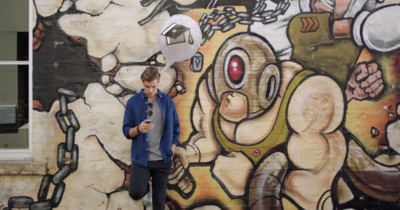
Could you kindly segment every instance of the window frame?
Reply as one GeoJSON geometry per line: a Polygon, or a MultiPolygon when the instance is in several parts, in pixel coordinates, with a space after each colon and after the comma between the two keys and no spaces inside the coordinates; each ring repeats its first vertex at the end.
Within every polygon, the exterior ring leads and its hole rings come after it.
{"type": "Polygon", "coordinates": [[[28,149],[0,149],[0,161],[9,160],[33,160],[33,125],[32,116],[33,106],[32,108],[33,100],[32,94],[33,90],[32,78],[33,72],[32,74],[33,68],[33,59],[32,61],[33,56],[32,52],[33,45],[32,18],[32,12],[33,4],[32,0],[28,0],[28,33],[29,53],[28,60],[18,61],[0,61],[0,66],[13,65],[19,66],[22,65],[28,65],[28,75],[29,79],[28,83],[28,121],[29,119],[28,126],[28,149]]]}

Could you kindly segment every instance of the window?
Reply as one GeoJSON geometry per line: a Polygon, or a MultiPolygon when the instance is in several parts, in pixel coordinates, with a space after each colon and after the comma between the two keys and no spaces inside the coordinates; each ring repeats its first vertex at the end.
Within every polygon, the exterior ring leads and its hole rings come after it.
{"type": "Polygon", "coordinates": [[[32,46],[32,34],[30,28],[30,10],[32,2],[29,0],[0,0],[0,96],[0,160],[23,160],[32,158],[32,141],[30,137],[32,131],[30,123],[31,107],[32,102],[31,93],[32,52],[31,54],[32,46]]]}

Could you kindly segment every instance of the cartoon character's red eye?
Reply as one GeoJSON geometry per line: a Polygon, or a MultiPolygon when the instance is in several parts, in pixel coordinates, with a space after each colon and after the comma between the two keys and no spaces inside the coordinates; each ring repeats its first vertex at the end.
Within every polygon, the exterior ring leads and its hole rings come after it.
{"type": "Polygon", "coordinates": [[[238,84],[243,81],[244,75],[244,63],[243,59],[238,56],[235,55],[231,57],[229,61],[228,72],[229,79],[230,79],[232,83],[237,84],[238,84]]]}

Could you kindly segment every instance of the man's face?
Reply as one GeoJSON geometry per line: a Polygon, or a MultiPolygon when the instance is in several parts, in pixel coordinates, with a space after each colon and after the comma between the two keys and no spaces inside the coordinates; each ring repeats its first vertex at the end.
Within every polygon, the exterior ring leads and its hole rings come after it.
{"type": "Polygon", "coordinates": [[[143,83],[144,91],[147,96],[147,97],[151,98],[155,97],[158,91],[159,79],[155,79],[157,80],[149,81],[143,81],[143,83]]]}

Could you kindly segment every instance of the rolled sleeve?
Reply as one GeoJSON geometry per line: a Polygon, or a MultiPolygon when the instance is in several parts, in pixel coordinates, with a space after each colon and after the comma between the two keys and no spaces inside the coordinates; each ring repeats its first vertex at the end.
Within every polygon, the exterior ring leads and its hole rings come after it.
{"type": "Polygon", "coordinates": [[[123,128],[123,132],[124,136],[128,139],[131,139],[134,138],[129,136],[129,131],[131,128],[136,126],[135,122],[135,118],[133,109],[132,102],[133,101],[129,100],[126,105],[125,114],[124,112],[123,128]]]}

